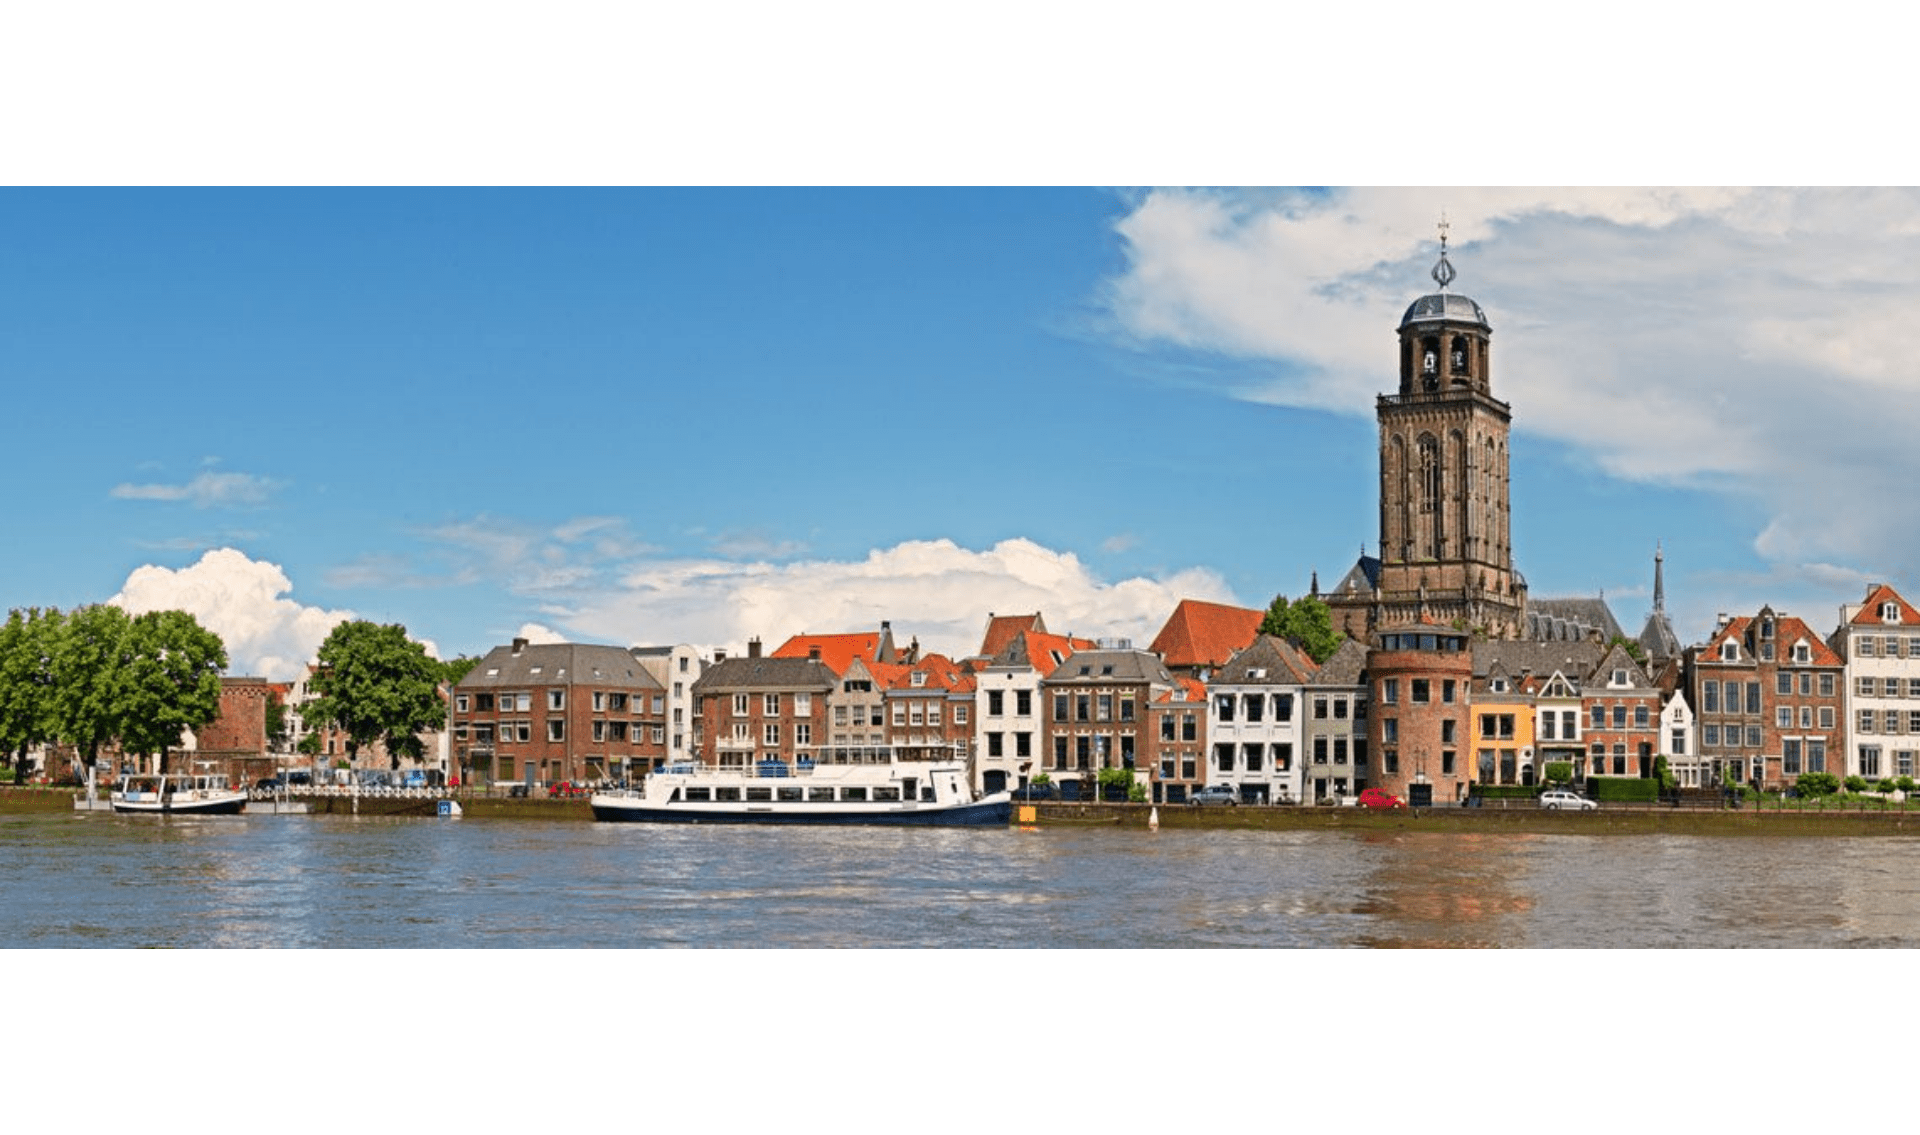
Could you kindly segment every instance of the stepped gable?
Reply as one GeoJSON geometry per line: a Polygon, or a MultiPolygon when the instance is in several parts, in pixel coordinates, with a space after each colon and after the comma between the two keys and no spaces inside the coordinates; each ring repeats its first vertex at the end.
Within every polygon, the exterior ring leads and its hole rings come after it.
{"type": "Polygon", "coordinates": [[[1265,615],[1265,611],[1187,599],[1180,602],[1148,648],[1162,657],[1169,668],[1192,670],[1217,667],[1227,662],[1235,652],[1251,644],[1265,615]]]}
{"type": "Polygon", "coordinates": [[[1306,653],[1285,639],[1270,635],[1258,635],[1252,644],[1236,653],[1210,679],[1217,684],[1240,684],[1261,683],[1279,685],[1303,685],[1310,682],[1319,668],[1306,653]]]}
{"type": "Polygon", "coordinates": [[[989,620],[979,653],[983,657],[992,658],[1000,654],[1019,635],[1029,632],[1047,634],[1042,615],[1037,612],[1031,615],[999,616],[990,614],[989,620]]]}
{"type": "Polygon", "coordinates": [[[1717,658],[1722,644],[1732,640],[1739,644],[1748,658],[1757,657],[1755,627],[1763,618],[1772,618],[1774,625],[1774,642],[1780,646],[1779,657],[1788,658],[1793,646],[1804,641],[1810,648],[1810,664],[1816,666],[1841,666],[1845,664],[1839,652],[1817,635],[1800,618],[1775,612],[1769,607],[1764,607],[1758,615],[1734,617],[1710,638],[1701,652],[1704,658],[1717,658]]]}

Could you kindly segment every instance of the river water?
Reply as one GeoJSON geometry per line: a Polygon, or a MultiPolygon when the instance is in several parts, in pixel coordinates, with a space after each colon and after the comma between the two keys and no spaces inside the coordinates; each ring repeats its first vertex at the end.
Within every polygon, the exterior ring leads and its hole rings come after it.
{"type": "Polygon", "coordinates": [[[80,815],[0,816],[0,947],[574,948],[695,947],[1132,948],[1473,947],[1912,947],[1920,944],[1920,840],[1905,837],[1795,838],[1344,832],[1307,832],[693,827],[463,819],[250,816],[194,819],[80,815]]]}

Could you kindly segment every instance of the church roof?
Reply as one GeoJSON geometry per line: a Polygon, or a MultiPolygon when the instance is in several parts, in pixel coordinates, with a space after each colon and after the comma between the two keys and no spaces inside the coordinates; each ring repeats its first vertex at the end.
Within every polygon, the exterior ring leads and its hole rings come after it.
{"type": "Polygon", "coordinates": [[[1529,599],[1522,636],[1536,642],[1583,641],[1596,632],[1603,643],[1610,642],[1616,637],[1624,637],[1624,632],[1603,597],[1560,599],[1529,599]]]}
{"type": "Polygon", "coordinates": [[[1465,322],[1475,324],[1490,331],[1490,326],[1480,305],[1470,298],[1460,294],[1441,292],[1420,297],[1407,310],[1400,325],[1403,329],[1413,324],[1431,322],[1465,322]]]}

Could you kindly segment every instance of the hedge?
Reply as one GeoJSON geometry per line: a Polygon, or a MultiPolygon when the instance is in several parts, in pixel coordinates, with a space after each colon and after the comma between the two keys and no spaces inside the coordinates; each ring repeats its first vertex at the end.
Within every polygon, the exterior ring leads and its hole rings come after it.
{"type": "Polygon", "coordinates": [[[1596,801],[1633,802],[1657,802],[1659,798],[1660,781],[1652,778],[1592,777],[1587,780],[1588,795],[1596,801]]]}

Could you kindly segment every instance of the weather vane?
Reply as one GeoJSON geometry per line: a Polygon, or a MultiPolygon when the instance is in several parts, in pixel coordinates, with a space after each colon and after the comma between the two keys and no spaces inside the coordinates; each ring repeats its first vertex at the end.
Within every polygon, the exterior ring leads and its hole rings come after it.
{"type": "Polygon", "coordinates": [[[1447,250],[1448,232],[1450,225],[1444,211],[1438,225],[1441,249],[1439,258],[1431,273],[1432,277],[1443,291],[1449,286],[1457,274],[1446,256],[1447,250]]]}

